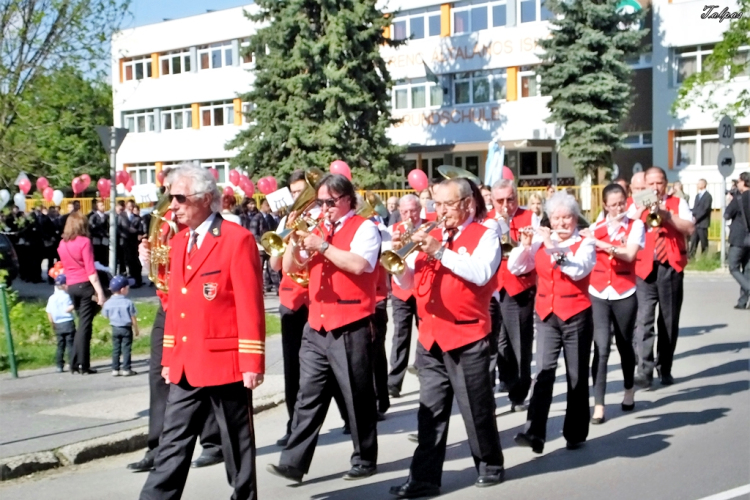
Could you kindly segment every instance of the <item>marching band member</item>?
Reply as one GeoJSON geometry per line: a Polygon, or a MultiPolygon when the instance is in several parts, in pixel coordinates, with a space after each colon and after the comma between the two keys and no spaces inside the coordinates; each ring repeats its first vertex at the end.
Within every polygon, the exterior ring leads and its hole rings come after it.
{"type": "Polygon", "coordinates": [[[184,488],[197,435],[206,417],[206,404],[210,402],[219,425],[228,478],[236,498],[257,499],[257,485],[255,479],[255,450],[251,391],[263,382],[265,358],[265,319],[261,283],[260,257],[251,234],[237,224],[225,223],[218,213],[221,196],[212,175],[201,167],[186,165],[172,170],[169,175],[171,209],[178,223],[188,226],[171,239],[169,287],[171,293],[165,327],[162,375],[170,384],[163,429],[153,470],[148,477],[140,496],[141,500],[179,498],[184,488]]]}
{"type": "MultiPolygon", "coordinates": [[[[387,332],[388,314],[387,310],[388,288],[389,275],[382,266],[376,265],[377,282],[375,296],[375,311],[371,318],[372,335],[373,339],[372,358],[373,376],[378,415],[378,420],[385,420],[385,414],[390,407],[390,402],[388,386],[388,361],[385,346],[387,332]]],[[[378,214],[368,219],[376,225],[380,233],[381,241],[390,239],[390,232],[378,214]]]]}
{"type": "MultiPolygon", "coordinates": [[[[399,398],[409,359],[412,333],[412,320],[418,324],[416,301],[412,291],[403,289],[393,279],[391,291],[394,329],[390,361],[391,365],[388,381],[388,392],[391,397],[399,398]]],[[[391,227],[391,239],[399,242],[409,227],[413,229],[421,226],[420,209],[419,199],[414,194],[407,194],[399,200],[398,209],[401,216],[401,222],[391,227]]],[[[390,242],[383,241],[385,251],[391,247],[390,242]]]]}
{"type": "MultiPolygon", "coordinates": [[[[508,271],[507,255],[503,255],[503,259],[497,274],[497,290],[499,294],[500,326],[498,342],[498,365],[500,372],[500,380],[506,384],[512,412],[525,410],[524,403],[531,385],[531,369],[533,338],[534,334],[533,321],[534,296],[536,292],[536,274],[534,270],[517,276],[508,271]]],[[[510,240],[519,242],[519,230],[528,227],[539,227],[534,223],[533,214],[530,210],[519,208],[517,190],[512,180],[502,179],[494,184],[492,191],[495,214],[503,214],[508,228],[510,240]]]]}
{"type": "Polygon", "coordinates": [[[591,369],[594,386],[595,405],[591,424],[602,424],[605,420],[604,406],[606,389],[607,366],[611,345],[611,332],[613,331],[620,356],[624,380],[625,395],[621,406],[623,411],[632,411],[634,407],[634,393],[633,382],[635,366],[635,355],[633,347],[633,336],[638,304],[635,294],[636,290],[635,259],[638,252],[645,245],[644,226],[640,219],[631,219],[624,215],[627,209],[626,192],[619,184],[610,184],[603,189],[602,196],[607,221],[592,225],[590,230],[585,230],[580,233],[594,239],[596,247],[596,264],[590,277],[589,293],[591,297],[594,332],[594,355],[591,369]]]}
{"type": "MultiPolygon", "coordinates": [[[[661,222],[650,227],[646,233],[644,249],[638,253],[636,265],[638,310],[636,333],[639,344],[639,368],[635,380],[637,386],[647,388],[651,386],[655,366],[663,385],[670,385],[674,383],[671,371],[679,330],[679,319],[683,296],[683,271],[688,259],[685,239],[695,231],[691,211],[686,201],[677,197],[666,195],[667,177],[663,169],[651,166],[644,174],[647,187],[655,192],[660,202],[658,213],[661,222]],[[658,330],[657,358],[655,363],[653,354],[655,313],[657,303],[659,307],[659,324],[665,327],[658,330]]],[[[649,221],[650,211],[641,206],[640,210],[643,222],[649,221]]]]}
{"type": "Polygon", "coordinates": [[[546,201],[546,207],[552,228],[541,227],[536,230],[539,236],[532,239],[533,232],[529,230],[521,232],[520,246],[513,249],[508,260],[508,271],[518,276],[536,270],[537,276],[535,323],[537,334],[537,373],[528,411],[524,432],[517,434],[514,440],[521,446],[531,447],[535,453],[542,454],[546,437],[546,428],[560,350],[564,351],[566,363],[567,395],[567,408],[563,430],[568,449],[577,449],[587,438],[589,423],[588,380],[592,332],[591,302],[588,293],[589,275],[596,262],[594,241],[580,237],[576,228],[580,209],[574,197],[561,190],[546,201]]]}
{"type": "Polygon", "coordinates": [[[413,457],[407,482],[391,488],[390,493],[403,499],[439,494],[452,404],[455,395],[467,429],[469,444],[479,475],[475,484],[480,487],[498,484],[504,480],[503,457],[494,413],[495,405],[489,371],[490,357],[489,335],[490,323],[488,308],[493,289],[493,278],[500,260],[499,241],[496,234],[475,221],[471,215],[472,193],[471,183],[467,179],[455,178],[442,183],[435,192],[435,206],[438,218],[444,219],[445,228],[436,228],[430,232],[418,231],[412,236],[412,241],[420,244],[419,250],[407,258],[405,271],[394,279],[403,289],[412,289],[416,300],[419,318],[419,342],[417,348],[417,364],[420,383],[420,407],[418,413],[418,446],[413,457]]]}
{"type": "Polygon", "coordinates": [[[298,231],[299,243],[287,245],[283,260],[283,270],[288,273],[300,272],[307,265],[309,272],[309,317],[303,333],[302,345],[299,353],[301,377],[289,443],[282,452],[279,465],[268,464],[268,472],[298,482],[308,472],[319,433],[330,403],[334,384],[338,384],[347,406],[354,449],[351,459],[352,468],[343,477],[349,481],[364,478],[376,473],[377,450],[377,415],[372,372],[370,321],[375,309],[375,296],[377,281],[376,266],[381,243],[378,229],[372,222],[354,214],[357,201],[353,185],[343,175],[326,175],[318,183],[317,196],[324,220],[322,227],[310,233],[298,231]]]}

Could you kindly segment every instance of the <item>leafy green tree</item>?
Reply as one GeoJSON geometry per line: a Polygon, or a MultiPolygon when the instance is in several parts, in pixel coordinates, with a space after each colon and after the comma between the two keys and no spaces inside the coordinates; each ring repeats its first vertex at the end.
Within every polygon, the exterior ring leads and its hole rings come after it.
{"type": "Polygon", "coordinates": [[[557,15],[552,22],[551,37],[538,41],[544,52],[540,69],[542,94],[552,97],[549,103],[550,115],[548,122],[564,126],[564,134],[560,142],[560,151],[572,161],[579,176],[596,173],[598,168],[612,169],[612,152],[620,145],[623,136],[620,127],[632,104],[631,76],[632,72],[625,60],[643,51],[642,39],[647,31],[639,28],[643,12],[633,13],[618,12],[617,7],[620,0],[548,0],[544,3],[557,15]]]}
{"type": "Polygon", "coordinates": [[[391,22],[376,6],[376,0],[342,0],[334,2],[323,0],[258,0],[259,13],[247,16],[255,22],[267,24],[253,36],[247,49],[255,58],[255,81],[252,89],[242,99],[253,104],[247,115],[250,125],[228,144],[227,148],[240,150],[232,165],[248,170],[249,175],[275,175],[283,178],[296,169],[313,167],[326,168],[331,161],[341,158],[351,166],[355,183],[361,187],[384,186],[393,182],[402,163],[401,148],[393,145],[385,133],[396,121],[391,117],[389,92],[392,82],[379,48],[384,44],[398,45],[384,36],[383,30],[391,22]]]}
{"type": "Polygon", "coordinates": [[[672,114],[696,106],[703,112],[712,112],[716,119],[723,115],[728,115],[736,119],[746,116],[750,113],[750,86],[731,85],[739,91],[734,91],[729,87],[737,78],[750,76],[750,53],[746,49],[741,52],[740,48],[750,46],[750,0],[738,0],[738,11],[742,17],[730,20],[728,29],[723,33],[722,40],[715,45],[713,52],[702,61],[702,70],[687,77],[682,83],[677,98],[672,106],[672,114]]]}

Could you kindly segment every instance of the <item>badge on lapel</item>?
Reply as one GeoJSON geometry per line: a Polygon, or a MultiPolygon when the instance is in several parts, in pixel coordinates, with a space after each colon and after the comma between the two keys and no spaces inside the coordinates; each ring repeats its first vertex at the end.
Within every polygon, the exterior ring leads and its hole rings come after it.
{"type": "Polygon", "coordinates": [[[211,301],[216,297],[218,289],[218,283],[203,283],[203,295],[206,300],[211,301]]]}
{"type": "Polygon", "coordinates": [[[457,252],[459,255],[463,255],[467,253],[467,248],[462,246],[462,247],[459,248],[457,252]]]}

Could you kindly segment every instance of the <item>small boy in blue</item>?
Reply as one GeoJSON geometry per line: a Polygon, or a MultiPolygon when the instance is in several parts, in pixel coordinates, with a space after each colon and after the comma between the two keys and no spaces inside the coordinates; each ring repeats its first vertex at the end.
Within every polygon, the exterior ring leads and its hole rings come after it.
{"type": "Polygon", "coordinates": [[[67,345],[68,357],[69,362],[72,360],[74,339],[76,331],[73,313],[74,307],[73,301],[67,292],[66,276],[62,274],[56,277],[54,282],[55,288],[54,294],[50,296],[46,308],[47,316],[54,329],[57,340],[56,362],[58,374],[64,371],[64,353],[67,345]]]}
{"type": "Polygon", "coordinates": [[[110,282],[110,289],[113,293],[112,297],[106,301],[102,309],[103,316],[109,319],[113,332],[112,376],[130,376],[138,374],[131,369],[131,350],[134,334],[138,337],[137,312],[133,302],[126,297],[129,290],[129,281],[125,276],[117,275],[110,282]],[[120,354],[122,354],[122,371],[120,371],[120,354]]]}

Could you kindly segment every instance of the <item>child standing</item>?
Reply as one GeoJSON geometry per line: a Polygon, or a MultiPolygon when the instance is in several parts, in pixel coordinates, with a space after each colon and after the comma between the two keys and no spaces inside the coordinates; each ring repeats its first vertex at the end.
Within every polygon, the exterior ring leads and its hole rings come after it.
{"type": "Polygon", "coordinates": [[[129,290],[129,281],[124,276],[118,275],[113,278],[110,283],[110,289],[113,293],[112,297],[105,302],[102,311],[103,316],[109,319],[113,332],[112,376],[130,376],[138,374],[131,369],[131,350],[133,339],[133,331],[138,337],[137,312],[133,302],[126,297],[129,290]],[[120,371],[120,354],[122,354],[122,371],[120,371]]]}
{"type": "Polygon", "coordinates": [[[72,299],[67,293],[66,276],[62,274],[56,277],[54,282],[55,288],[54,294],[50,296],[46,308],[47,316],[52,325],[56,335],[57,341],[56,362],[58,374],[64,371],[64,352],[67,345],[69,363],[73,354],[73,345],[76,328],[73,315],[74,305],[72,299]]]}

